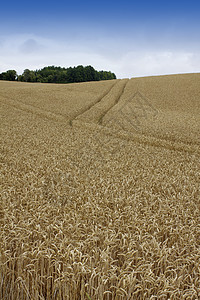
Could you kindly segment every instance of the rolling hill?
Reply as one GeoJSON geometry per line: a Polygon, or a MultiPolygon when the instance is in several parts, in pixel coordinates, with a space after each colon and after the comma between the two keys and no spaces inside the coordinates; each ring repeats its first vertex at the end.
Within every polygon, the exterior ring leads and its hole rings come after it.
{"type": "Polygon", "coordinates": [[[199,203],[200,151],[200,74],[183,74],[93,82],[59,85],[0,81],[1,146],[0,267],[0,299],[90,299],[94,300],[118,299],[200,299],[199,269],[200,259],[200,207],[199,203]]]}

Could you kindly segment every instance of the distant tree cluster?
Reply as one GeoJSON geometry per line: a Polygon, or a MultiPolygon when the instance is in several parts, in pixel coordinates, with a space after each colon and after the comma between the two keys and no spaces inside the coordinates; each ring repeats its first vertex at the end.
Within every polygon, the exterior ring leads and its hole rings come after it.
{"type": "Polygon", "coordinates": [[[17,72],[14,70],[9,70],[6,72],[0,73],[0,80],[3,80],[14,81],[18,79],[17,72]]]}
{"type": "Polygon", "coordinates": [[[70,83],[79,82],[94,81],[107,80],[116,79],[116,75],[109,71],[99,71],[95,70],[92,66],[85,66],[80,65],[76,67],[71,67],[67,68],[52,66],[45,67],[41,69],[33,71],[28,69],[25,69],[22,75],[17,75],[17,72],[14,70],[9,70],[0,74],[0,80],[16,81],[29,82],[54,83],[70,83]]]}

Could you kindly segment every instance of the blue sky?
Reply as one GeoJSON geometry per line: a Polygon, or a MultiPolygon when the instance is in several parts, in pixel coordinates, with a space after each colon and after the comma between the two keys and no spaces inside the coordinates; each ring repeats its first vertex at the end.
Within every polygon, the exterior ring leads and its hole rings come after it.
{"type": "Polygon", "coordinates": [[[0,72],[10,69],[14,69],[21,73],[25,68],[36,69],[49,65],[72,66],[81,65],[93,65],[96,69],[110,70],[116,73],[118,78],[193,72],[200,72],[200,1],[145,1],[83,1],[29,1],[12,1],[1,3],[0,10],[0,72]]]}

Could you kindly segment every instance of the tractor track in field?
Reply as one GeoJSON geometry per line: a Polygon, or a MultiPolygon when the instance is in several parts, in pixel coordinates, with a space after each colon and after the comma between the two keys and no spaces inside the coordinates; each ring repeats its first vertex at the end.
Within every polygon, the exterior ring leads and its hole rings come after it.
{"type": "MultiPolygon", "coordinates": [[[[83,126],[92,130],[101,130],[101,132],[107,135],[119,138],[120,139],[147,145],[157,147],[159,147],[171,150],[187,152],[193,154],[200,154],[199,148],[198,144],[191,145],[183,142],[176,142],[170,141],[166,139],[160,139],[155,137],[142,135],[134,135],[127,131],[121,130],[118,132],[113,131],[112,129],[101,125],[104,117],[112,107],[118,103],[121,97],[124,92],[127,82],[126,82],[120,95],[115,100],[115,104],[107,111],[104,114],[101,118],[101,120],[94,124],[95,123],[88,122],[88,120],[77,122],[75,122],[76,127],[83,126]]],[[[69,125],[70,121],[66,119],[63,115],[50,112],[22,102],[9,97],[0,95],[0,103],[10,106],[21,111],[27,112],[49,120],[65,122],[69,125]]],[[[89,111],[93,107],[102,100],[106,96],[103,96],[94,104],[90,106],[91,107],[83,112],[89,111]]],[[[107,91],[106,95],[110,94],[109,93],[116,84],[107,91]]],[[[77,116],[80,116],[84,113],[82,113],[77,116]]]]}
{"type": "MultiPolygon", "coordinates": [[[[114,82],[111,87],[110,87],[102,94],[98,97],[96,101],[89,105],[84,109],[72,118],[73,119],[68,118],[61,114],[42,109],[33,105],[27,104],[23,102],[13,98],[3,95],[0,94],[0,102],[4,104],[12,107],[19,110],[39,116],[41,118],[43,118],[55,121],[60,121],[66,123],[71,126],[73,126],[73,121],[79,121],[88,123],[90,120],[86,118],[83,121],[80,117],[86,115],[84,114],[90,115],[90,111],[91,111],[98,105],[107,97],[112,95],[112,90],[117,87],[118,89],[118,85],[122,80],[118,79],[117,82],[114,82]]],[[[97,124],[101,124],[103,118],[107,113],[119,100],[125,88],[127,82],[123,85],[123,89],[122,89],[112,105],[105,111],[101,111],[99,116],[98,117],[97,124]]]]}
{"type": "Polygon", "coordinates": [[[57,114],[50,111],[44,110],[35,106],[28,104],[26,104],[18,100],[5,96],[0,95],[0,102],[1,102],[6,105],[10,106],[16,109],[26,112],[34,114],[42,118],[48,119],[50,120],[66,122],[66,117],[61,114],[57,114]]]}
{"type": "Polygon", "coordinates": [[[105,96],[109,94],[112,89],[117,83],[118,81],[116,82],[110,87],[101,95],[99,96],[95,102],[96,103],[92,103],[89,105],[84,109],[76,115],[71,119],[70,120],[69,122],[72,127],[73,125],[73,121],[77,120],[78,118],[88,111],[102,100],[105,96]]]}
{"type": "Polygon", "coordinates": [[[123,94],[125,89],[128,82],[129,81],[126,81],[123,87],[121,92],[117,98],[116,99],[114,104],[102,114],[98,121],[98,124],[101,125],[102,125],[103,121],[104,118],[107,114],[119,101],[123,94]]]}
{"type": "Polygon", "coordinates": [[[199,144],[189,144],[183,141],[171,141],[167,139],[153,136],[149,136],[144,134],[134,134],[128,131],[122,129],[118,131],[114,130],[111,128],[97,124],[93,124],[85,122],[79,122],[75,124],[77,128],[79,127],[88,129],[95,132],[95,135],[99,134],[98,133],[106,135],[115,138],[129,142],[133,142],[138,144],[142,144],[148,146],[156,147],[157,148],[161,148],[169,150],[174,151],[184,152],[200,156],[200,151],[199,144]]]}
{"type": "Polygon", "coordinates": [[[99,100],[97,101],[87,109],[83,112],[71,120],[71,124],[78,121],[89,123],[102,125],[102,121],[105,115],[117,104],[123,93],[125,89],[127,83],[129,79],[121,79],[116,82],[109,90],[109,91],[99,98],[99,100]]]}
{"type": "Polygon", "coordinates": [[[80,116],[91,109],[92,107],[98,103],[108,94],[109,94],[113,87],[114,86],[115,86],[119,80],[117,80],[117,82],[114,82],[111,87],[108,88],[104,93],[99,96],[95,102],[89,105],[71,119],[67,118],[63,115],[58,113],[54,113],[50,111],[39,108],[33,105],[27,104],[18,100],[12,98],[7,96],[3,95],[0,94],[0,102],[1,102],[16,109],[26,112],[34,114],[42,118],[48,119],[51,120],[64,122],[71,126],[73,121],[80,116]]]}

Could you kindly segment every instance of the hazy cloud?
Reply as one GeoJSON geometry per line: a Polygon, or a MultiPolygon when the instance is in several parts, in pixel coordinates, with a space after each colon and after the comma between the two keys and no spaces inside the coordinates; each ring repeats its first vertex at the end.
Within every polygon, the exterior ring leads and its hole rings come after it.
{"type": "Polygon", "coordinates": [[[0,72],[10,69],[14,69],[20,74],[25,68],[36,69],[50,65],[65,66],[67,67],[81,64],[84,65],[92,65],[98,70],[110,70],[116,73],[118,78],[167,74],[195,72],[200,72],[200,53],[191,50],[183,51],[171,47],[167,51],[163,49],[154,50],[151,44],[149,47],[143,47],[140,40],[133,39],[133,42],[127,39],[127,44],[125,40],[121,41],[116,39],[97,38],[93,37],[85,38],[80,39],[76,37],[72,38],[66,37],[62,39],[48,39],[33,35],[16,35],[14,36],[0,37],[1,46],[0,49],[0,72]]]}
{"type": "Polygon", "coordinates": [[[159,75],[166,74],[198,72],[200,71],[200,54],[196,54],[189,52],[176,52],[178,51],[170,52],[161,51],[159,52],[146,52],[143,51],[139,52],[132,52],[125,54],[121,62],[120,61],[120,66],[118,71],[122,76],[126,76],[126,73],[129,77],[132,76],[142,76],[159,75]]]}
{"type": "Polygon", "coordinates": [[[19,47],[21,48],[19,48],[22,53],[26,54],[30,54],[35,52],[39,52],[38,51],[43,49],[45,47],[43,46],[34,39],[31,38],[27,40],[19,47]]]}

